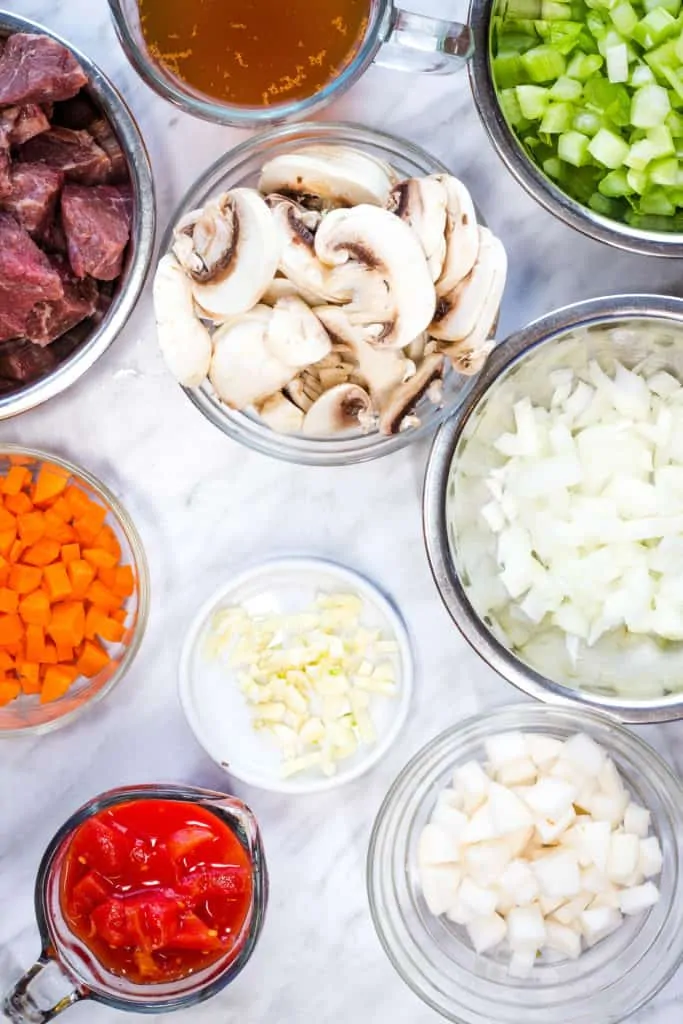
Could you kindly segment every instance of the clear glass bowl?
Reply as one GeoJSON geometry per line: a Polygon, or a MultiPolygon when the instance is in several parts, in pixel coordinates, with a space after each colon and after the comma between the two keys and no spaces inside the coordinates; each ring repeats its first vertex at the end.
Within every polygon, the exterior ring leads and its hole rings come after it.
{"type": "MultiPolygon", "coordinates": [[[[233,411],[217,399],[208,381],[198,388],[183,390],[208,420],[230,437],[261,453],[292,462],[314,465],[344,465],[371,460],[393,452],[432,432],[448,416],[458,408],[473,385],[474,379],[449,371],[444,381],[443,405],[440,409],[425,398],[416,407],[421,425],[387,437],[376,431],[370,433],[352,432],[327,438],[315,438],[277,433],[265,425],[255,413],[233,411]]],[[[173,227],[183,215],[203,205],[211,195],[239,186],[256,186],[263,163],[277,155],[314,143],[330,146],[352,146],[388,162],[404,177],[448,172],[447,168],[420,148],[405,140],[352,124],[332,123],[309,123],[279,128],[260,134],[231,150],[206,171],[191,188],[174,214],[162,242],[161,254],[171,248],[173,227]]]]}
{"type": "Polygon", "coordinates": [[[683,961],[683,786],[665,762],[641,739],[605,715],[590,711],[521,704],[485,712],[448,729],[423,748],[401,772],[384,800],[373,829],[368,856],[368,890],[372,916],[380,941],[398,973],[420,998],[450,1021],[466,1024],[614,1024],[638,1010],[659,991],[683,961]],[[652,827],[663,849],[663,870],[657,881],[662,895],[657,905],[641,915],[628,918],[615,933],[582,954],[578,960],[536,965],[530,979],[510,978],[504,958],[474,952],[463,928],[429,913],[418,885],[416,853],[418,838],[431,813],[437,793],[449,783],[455,767],[473,758],[484,760],[484,740],[509,729],[545,733],[563,739],[580,730],[592,736],[613,759],[633,797],[652,812],[652,827]]]}
{"type": "Polygon", "coordinates": [[[132,565],[136,581],[135,591],[126,601],[126,632],[121,642],[107,645],[112,661],[93,678],[80,677],[65,695],[56,701],[41,704],[38,696],[22,695],[0,709],[0,739],[28,733],[45,733],[70,723],[91,704],[101,699],[123,678],[139,649],[148,620],[150,591],[149,570],[141,539],[132,520],[122,505],[107,487],[87,471],[59,457],[37,450],[3,444],[0,448],[0,475],[4,475],[12,464],[26,465],[35,476],[44,464],[54,465],[70,473],[69,482],[78,486],[94,501],[107,507],[108,513],[105,522],[115,532],[122,551],[121,563],[132,565]]]}

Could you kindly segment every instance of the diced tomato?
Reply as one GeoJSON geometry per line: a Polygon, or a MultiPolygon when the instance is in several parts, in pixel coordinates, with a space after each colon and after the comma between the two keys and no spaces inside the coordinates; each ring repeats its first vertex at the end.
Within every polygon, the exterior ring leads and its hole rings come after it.
{"type": "Polygon", "coordinates": [[[191,853],[203,844],[214,839],[214,837],[207,827],[194,826],[192,825],[176,831],[169,837],[167,844],[170,855],[175,862],[191,853]]]}
{"type": "Polygon", "coordinates": [[[180,926],[180,914],[183,906],[176,894],[166,896],[152,891],[149,895],[143,894],[137,897],[143,908],[143,926],[147,943],[140,943],[155,949],[161,949],[169,945],[177,934],[180,926]]]}
{"type": "Polygon", "coordinates": [[[77,855],[84,860],[86,865],[106,876],[118,875],[122,874],[128,862],[130,844],[124,832],[120,831],[95,817],[86,819],[78,832],[77,855]]]}
{"type": "Polygon", "coordinates": [[[203,952],[224,949],[226,944],[221,938],[217,930],[211,928],[200,919],[197,915],[190,913],[183,918],[180,929],[169,944],[170,948],[192,950],[203,952]]]}
{"type": "Polygon", "coordinates": [[[87,874],[74,886],[70,900],[70,909],[76,915],[83,915],[88,913],[110,896],[110,887],[104,878],[96,871],[92,871],[87,874]]]}
{"type": "Polygon", "coordinates": [[[179,887],[182,892],[186,893],[190,899],[197,900],[212,897],[220,897],[224,900],[237,900],[242,898],[249,888],[250,882],[250,876],[248,870],[240,866],[217,867],[201,866],[182,878],[179,887]]]}
{"type": "Polygon", "coordinates": [[[178,932],[181,912],[183,905],[176,895],[155,891],[148,894],[144,892],[129,896],[114,897],[97,907],[92,913],[92,920],[96,933],[113,948],[133,947],[152,950],[166,947],[178,932]]]}
{"type": "Polygon", "coordinates": [[[108,946],[115,948],[123,948],[132,945],[126,911],[123,899],[114,897],[109,899],[95,908],[92,913],[91,918],[96,934],[106,942],[108,946]]]}

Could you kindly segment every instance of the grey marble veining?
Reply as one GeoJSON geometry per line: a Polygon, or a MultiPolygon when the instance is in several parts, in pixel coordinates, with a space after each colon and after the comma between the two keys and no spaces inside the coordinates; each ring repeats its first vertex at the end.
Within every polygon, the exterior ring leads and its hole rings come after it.
{"type": "MultiPolygon", "coordinates": [[[[366,907],[364,863],[371,823],[390,782],[407,759],[450,720],[517,698],[510,688],[483,665],[458,636],[435,593],[422,547],[420,494],[426,444],[377,463],[343,470],[300,469],[253,454],[217,434],[185,399],[163,367],[156,347],[148,294],[119,340],[82,381],[47,406],[0,426],[0,439],[49,448],[87,466],[112,486],[137,521],[150,558],[154,597],[149,631],[133,669],[109,698],[72,727],[47,737],[3,743],[0,748],[0,980],[3,986],[37,956],[38,940],[32,910],[34,876],[43,848],[55,829],[82,801],[114,785],[168,779],[225,788],[227,778],[207,760],[184,722],[176,696],[176,668],[182,634],[196,606],[230,571],[275,553],[308,552],[337,558],[375,577],[399,602],[413,635],[418,665],[414,712],[394,751],[368,777],[334,794],[293,800],[235,786],[261,819],[271,869],[272,897],[263,939],[244,974],[216,1000],[190,1012],[164,1016],[161,1021],[233,1024],[435,1024],[440,1019],[405,988],[380,950],[366,907]]],[[[511,270],[501,325],[502,334],[557,306],[602,293],[634,290],[679,291],[680,263],[623,255],[579,236],[538,207],[505,172],[478,123],[465,75],[437,79],[373,69],[325,115],[380,127],[423,144],[469,183],[478,203],[509,249],[511,270]]],[[[154,164],[161,228],[193,179],[242,134],[193,120],[154,96],[129,68],[115,38],[105,0],[10,0],[10,9],[49,24],[93,57],[123,91],[140,124],[154,164]]],[[[675,1024],[683,1009],[683,973],[634,1019],[639,1024],[675,1024]]],[[[683,771],[680,725],[647,729],[646,737],[683,771]]],[[[116,1024],[122,1016],[85,1003],[68,1012],[73,1024],[116,1024]]]]}

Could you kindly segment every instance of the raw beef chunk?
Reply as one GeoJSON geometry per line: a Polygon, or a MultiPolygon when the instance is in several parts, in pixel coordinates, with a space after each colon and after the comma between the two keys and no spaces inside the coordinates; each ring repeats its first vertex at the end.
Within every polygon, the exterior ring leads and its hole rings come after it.
{"type": "Polygon", "coordinates": [[[33,236],[40,238],[48,232],[54,220],[59,195],[63,182],[63,176],[61,172],[42,164],[15,164],[10,170],[11,190],[8,195],[0,199],[0,208],[13,214],[21,226],[33,236]]]}
{"type": "Polygon", "coordinates": [[[24,162],[41,162],[63,172],[67,180],[85,184],[98,184],[107,182],[111,171],[111,162],[108,156],[87,131],[78,131],[56,127],[32,139],[19,149],[19,159],[24,162]]]}
{"type": "Polygon", "coordinates": [[[123,255],[130,235],[131,219],[131,192],[124,187],[110,186],[86,187],[68,184],[63,189],[61,202],[62,222],[66,236],[70,263],[75,274],[80,278],[89,275],[99,280],[109,281],[119,276],[122,270],[123,255]]]}
{"type": "MultiPolygon", "coordinates": [[[[0,344],[0,376],[8,380],[19,383],[27,383],[47,373],[56,365],[57,359],[50,348],[42,348],[27,341],[9,341],[0,344]]],[[[5,387],[3,382],[3,390],[12,390],[5,387]]]]}
{"type": "Polygon", "coordinates": [[[92,123],[100,117],[98,110],[85,92],[81,91],[78,95],[66,101],[55,104],[51,121],[56,126],[60,126],[75,130],[87,129],[92,123]]]}
{"type": "Polygon", "coordinates": [[[109,122],[102,117],[89,124],[88,131],[102,149],[110,159],[110,168],[108,183],[115,184],[124,182],[128,180],[128,168],[125,156],[109,122]]]}
{"type": "Polygon", "coordinates": [[[14,124],[9,134],[9,140],[11,145],[19,146],[50,128],[50,122],[44,110],[38,104],[26,104],[19,107],[7,108],[0,116],[6,117],[11,111],[16,112],[14,124]]]}
{"type": "Polygon", "coordinates": [[[87,83],[87,77],[71,52],[49,36],[17,33],[8,38],[0,60],[0,105],[5,106],[27,103],[47,103],[71,98],[87,83]]]}
{"type": "Polygon", "coordinates": [[[57,300],[63,298],[64,290],[61,278],[44,253],[37,247],[28,234],[11,214],[0,211],[0,340],[24,336],[28,315],[37,302],[57,300]]]}
{"type": "Polygon", "coordinates": [[[75,278],[66,259],[54,256],[51,262],[61,279],[64,293],[62,298],[52,301],[39,302],[33,308],[27,318],[25,334],[30,341],[41,346],[48,345],[94,313],[98,305],[98,289],[94,281],[89,278],[82,280],[75,278]]]}

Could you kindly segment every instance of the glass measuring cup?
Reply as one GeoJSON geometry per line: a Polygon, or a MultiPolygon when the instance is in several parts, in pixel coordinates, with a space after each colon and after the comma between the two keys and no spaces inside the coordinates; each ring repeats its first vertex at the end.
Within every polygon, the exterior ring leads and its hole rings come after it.
{"type": "Polygon", "coordinates": [[[368,0],[367,27],[354,55],[333,79],[311,96],[261,107],[243,106],[207,97],[173,74],[149,51],[141,26],[138,0],[109,0],[109,5],[120,42],[130,62],[150,87],[186,112],[218,123],[240,127],[257,127],[307,117],[339,96],[358,80],[371,63],[400,70],[447,74],[461,69],[473,52],[473,38],[469,25],[405,10],[391,0],[368,0]]]}
{"type": "Polygon", "coordinates": [[[39,958],[6,996],[2,1008],[8,1019],[16,1024],[43,1024],[80,1000],[90,999],[119,1010],[155,1013],[189,1007],[210,997],[230,983],[246,964],[254,949],[263,925],[268,893],[267,869],[258,825],[251,811],[236,798],[198,788],[170,785],[145,785],[115,789],[95,798],[82,807],[63,825],[50,842],[39,867],[35,891],[35,906],[42,947],[39,958]],[[221,958],[196,973],[178,980],[142,985],[108,972],[68,928],[60,903],[60,882],[70,841],[76,829],[89,817],[115,805],[139,800],[166,800],[186,802],[208,809],[230,827],[247,852],[252,868],[252,900],[241,934],[234,947],[221,958]]]}

